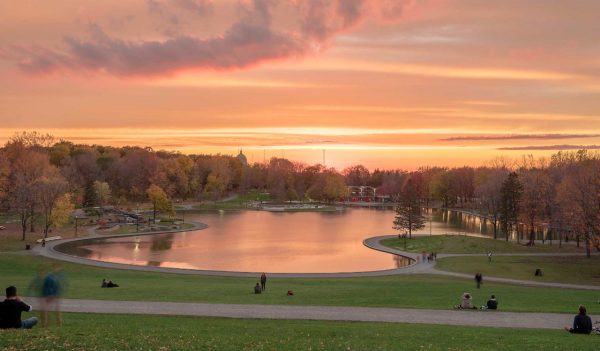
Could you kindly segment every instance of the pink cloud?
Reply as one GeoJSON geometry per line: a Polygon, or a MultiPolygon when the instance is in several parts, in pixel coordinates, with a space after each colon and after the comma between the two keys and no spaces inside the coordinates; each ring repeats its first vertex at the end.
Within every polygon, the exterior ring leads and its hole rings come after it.
{"type": "MultiPolygon", "coordinates": [[[[65,47],[60,49],[41,46],[13,48],[11,53],[22,71],[33,74],[44,74],[62,71],[104,72],[116,76],[161,76],[188,69],[213,70],[243,69],[263,62],[305,56],[327,47],[336,35],[355,27],[367,20],[385,20],[401,18],[405,6],[414,6],[415,0],[296,0],[284,5],[272,0],[241,1],[243,11],[239,18],[222,34],[207,38],[201,38],[191,34],[176,35],[163,40],[127,40],[107,35],[99,26],[92,26],[90,39],[69,36],[64,39],[65,47]],[[276,28],[273,23],[279,6],[290,6],[297,17],[297,23],[288,28],[276,28]]],[[[204,9],[211,2],[179,0],[178,5],[204,9]]]]}

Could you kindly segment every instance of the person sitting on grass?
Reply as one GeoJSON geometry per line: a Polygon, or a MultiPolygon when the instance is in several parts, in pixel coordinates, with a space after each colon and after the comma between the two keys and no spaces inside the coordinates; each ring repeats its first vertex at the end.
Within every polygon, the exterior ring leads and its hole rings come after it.
{"type": "Polygon", "coordinates": [[[106,286],[108,288],[112,288],[119,287],[119,285],[115,283],[111,280],[109,280],[106,286]]]}
{"type": "Polygon", "coordinates": [[[16,328],[21,329],[30,329],[38,323],[38,319],[36,317],[32,317],[25,320],[21,320],[21,312],[32,312],[32,307],[21,300],[21,298],[17,296],[17,290],[15,286],[9,286],[6,290],[6,298],[4,302],[0,303],[0,329],[16,328]]]}
{"type": "Polygon", "coordinates": [[[592,330],[592,323],[591,319],[587,314],[586,307],[583,305],[579,305],[579,314],[575,316],[572,327],[565,326],[564,329],[570,333],[583,334],[590,334],[592,330]]]}
{"type": "Polygon", "coordinates": [[[495,295],[491,295],[490,299],[487,300],[486,305],[481,307],[481,309],[485,309],[496,310],[498,306],[498,302],[495,297],[495,295]]]}
{"type": "Polygon", "coordinates": [[[261,294],[262,290],[262,288],[260,284],[260,283],[257,282],[254,288],[254,293],[257,294],[261,294]]]}
{"type": "Polygon", "coordinates": [[[454,306],[455,309],[474,309],[477,307],[473,307],[472,298],[471,294],[465,292],[462,297],[462,301],[461,304],[454,306]]]}

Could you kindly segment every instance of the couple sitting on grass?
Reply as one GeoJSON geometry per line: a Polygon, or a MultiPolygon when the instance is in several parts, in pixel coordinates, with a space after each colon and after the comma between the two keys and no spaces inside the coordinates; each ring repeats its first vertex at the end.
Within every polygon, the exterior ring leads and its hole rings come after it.
{"type": "MultiPolygon", "coordinates": [[[[461,304],[457,305],[454,306],[455,309],[478,309],[477,307],[473,306],[472,297],[470,293],[465,292],[462,297],[462,301],[461,304]]],[[[487,309],[496,310],[498,307],[498,302],[495,297],[495,295],[491,295],[490,299],[487,300],[486,305],[480,307],[479,309],[483,309],[481,310],[487,309]]]]}

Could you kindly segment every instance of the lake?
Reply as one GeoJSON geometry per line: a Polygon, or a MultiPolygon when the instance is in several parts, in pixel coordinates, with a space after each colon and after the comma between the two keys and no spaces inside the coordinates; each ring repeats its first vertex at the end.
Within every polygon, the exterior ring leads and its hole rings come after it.
{"type": "MultiPolygon", "coordinates": [[[[96,239],[62,247],[62,251],[91,259],[119,263],[176,268],[227,271],[287,273],[313,273],[358,272],[392,269],[408,265],[410,259],[369,249],[362,244],[363,240],[372,236],[398,234],[392,228],[394,212],[390,210],[359,208],[349,208],[339,212],[306,212],[284,213],[261,211],[223,211],[186,213],[184,219],[207,224],[208,228],[203,230],[177,233],[133,236],[118,238],[96,239]]],[[[486,227],[475,217],[452,211],[430,210],[428,216],[433,219],[426,228],[416,233],[421,235],[458,234],[480,235],[486,233],[486,227]]]]}

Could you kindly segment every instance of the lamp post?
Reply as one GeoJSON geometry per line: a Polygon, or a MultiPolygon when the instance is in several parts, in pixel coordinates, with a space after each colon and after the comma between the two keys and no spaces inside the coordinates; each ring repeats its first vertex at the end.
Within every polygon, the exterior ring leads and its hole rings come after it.
{"type": "Polygon", "coordinates": [[[76,214],[75,219],[75,237],[78,237],[78,220],[79,218],[76,214]]]}

